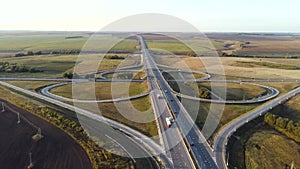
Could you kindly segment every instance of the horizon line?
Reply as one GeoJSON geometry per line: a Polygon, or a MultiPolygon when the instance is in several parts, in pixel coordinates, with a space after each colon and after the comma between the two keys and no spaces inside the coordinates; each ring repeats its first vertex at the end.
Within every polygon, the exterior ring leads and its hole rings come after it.
{"type": "Polygon", "coordinates": [[[263,34],[270,34],[274,33],[281,34],[279,33],[285,34],[289,34],[293,33],[296,34],[300,34],[300,31],[207,31],[191,32],[187,32],[181,31],[183,32],[177,32],[155,31],[150,31],[152,32],[146,31],[101,31],[83,30],[33,30],[1,30],[0,28],[0,32],[39,32],[69,32],[69,33],[73,32],[77,32],[96,33],[135,33],[247,33],[252,34],[250,33],[263,34]]]}

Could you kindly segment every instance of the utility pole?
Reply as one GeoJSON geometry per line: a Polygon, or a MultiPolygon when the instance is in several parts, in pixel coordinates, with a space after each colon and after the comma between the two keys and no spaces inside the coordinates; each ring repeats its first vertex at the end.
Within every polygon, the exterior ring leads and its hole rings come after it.
{"type": "Polygon", "coordinates": [[[226,165],[228,166],[229,164],[229,153],[227,153],[226,165]]]}
{"type": "Polygon", "coordinates": [[[33,140],[38,141],[43,138],[42,131],[41,133],[41,128],[38,128],[37,134],[36,134],[33,136],[32,137],[33,140]]]}
{"type": "Polygon", "coordinates": [[[296,169],[294,165],[294,161],[292,161],[290,169],[296,169]]]}
{"type": "Polygon", "coordinates": [[[5,110],[4,106],[4,102],[2,102],[2,112],[6,111],[5,110]]]}
{"type": "Polygon", "coordinates": [[[30,151],[29,156],[29,158],[30,162],[28,166],[27,165],[27,169],[31,169],[35,166],[34,165],[32,161],[32,153],[30,151]]]}
{"type": "Polygon", "coordinates": [[[17,113],[18,119],[17,124],[20,124],[21,120],[20,117],[20,113],[19,112],[17,113]]]}

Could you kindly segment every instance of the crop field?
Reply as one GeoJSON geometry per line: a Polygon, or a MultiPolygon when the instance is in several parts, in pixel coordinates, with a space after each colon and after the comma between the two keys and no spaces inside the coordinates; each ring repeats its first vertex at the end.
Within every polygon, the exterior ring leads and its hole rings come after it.
{"type": "Polygon", "coordinates": [[[68,70],[74,67],[77,57],[76,55],[58,55],[60,56],[52,55],[39,55],[41,56],[36,56],[16,57],[2,58],[1,61],[3,62],[16,63],[28,66],[33,67],[36,69],[43,71],[44,72],[32,73],[9,73],[1,72],[0,75],[3,77],[47,77],[47,76],[51,77],[55,77],[68,70]]]}
{"type": "Polygon", "coordinates": [[[229,54],[232,54],[240,56],[263,57],[283,57],[300,56],[300,50],[299,48],[300,44],[300,40],[299,35],[290,35],[268,34],[234,33],[210,33],[206,35],[211,39],[223,44],[223,47],[218,47],[219,51],[229,54]]]}
{"type": "Polygon", "coordinates": [[[79,90],[77,91],[76,92],[76,98],[85,100],[94,99],[92,96],[96,96],[97,100],[101,100],[112,99],[112,96],[115,98],[120,98],[128,96],[132,96],[140,94],[147,92],[148,88],[147,83],[146,81],[141,83],[139,82],[114,82],[113,84],[110,82],[97,82],[95,83],[91,82],[74,84],[70,84],[58,87],[55,88],[51,90],[51,92],[57,95],[64,96],[62,97],[72,98],[72,87],[73,89],[74,90],[79,90]],[[126,89],[126,86],[128,90],[124,90],[126,89]],[[113,95],[112,95],[112,91],[113,91],[113,95]]]}
{"type": "MultiPolygon", "coordinates": [[[[291,78],[292,79],[299,79],[300,77],[299,75],[300,71],[299,69],[300,59],[288,59],[266,58],[243,58],[231,57],[227,58],[225,57],[221,57],[222,65],[225,71],[226,76],[230,76],[238,78],[261,78],[266,79],[270,78],[285,79],[291,78]]],[[[206,65],[206,70],[217,70],[221,65],[206,65]]],[[[206,58],[209,60],[215,58],[206,58]]]]}
{"type": "Polygon", "coordinates": [[[154,58],[157,63],[168,66],[181,69],[188,69],[204,71],[209,73],[220,74],[224,74],[229,77],[234,77],[235,79],[242,78],[262,78],[266,79],[271,78],[276,78],[283,79],[287,78],[300,79],[299,74],[300,72],[299,67],[300,63],[300,59],[293,59],[271,58],[249,58],[227,57],[222,57],[218,58],[212,57],[192,57],[181,55],[182,56],[160,55],[154,55],[154,58]],[[223,67],[224,72],[221,71],[223,67]]]}
{"type": "Polygon", "coordinates": [[[239,55],[244,56],[248,55],[257,56],[278,57],[280,56],[282,57],[299,56],[300,52],[300,39],[294,40],[291,39],[290,41],[279,41],[281,40],[275,41],[254,41],[247,45],[244,45],[244,47],[236,52],[239,55]]]}
{"type": "Polygon", "coordinates": [[[80,71],[81,69],[84,73],[84,69],[89,70],[89,65],[95,65],[95,70],[92,71],[99,70],[99,71],[104,70],[110,70],[119,67],[134,65],[139,64],[140,60],[137,56],[130,56],[125,60],[109,59],[103,58],[100,63],[99,55],[84,55],[78,59],[78,55],[41,55],[37,56],[32,56],[16,57],[2,58],[1,60],[2,62],[17,63],[21,65],[29,66],[41,71],[43,72],[31,73],[27,72],[23,73],[14,73],[0,72],[0,77],[62,77],[62,73],[67,72],[72,72],[74,67],[76,63],[80,66],[80,71]],[[84,60],[81,58],[86,58],[84,60]],[[97,67],[99,63],[99,67],[97,67]]]}
{"type": "Polygon", "coordinates": [[[80,33],[82,34],[74,33],[75,34],[69,33],[54,34],[40,33],[31,33],[33,34],[27,33],[28,34],[0,34],[0,52],[7,53],[11,53],[11,54],[19,52],[36,51],[42,51],[65,50],[80,50],[86,45],[84,49],[92,50],[97,51],[105,51],[110,49],[120,51],[127,51],[131,52],[136,50],[136,46],[138,45],[138,41],[131,39],[123,39],[119,37],[111,35],[105,34],[92,35],[92,39],[90,33],[80,33]],[[116,44],[112,46],[111,44],[116,44]]]}
{"type": "Polygon", "coordinates": [[[89,158],[82,147],[66,133],[54,126],[35,116],[28,112],[11,105],[8,105],[21,114],[21,123],[17,125],[17,115],[9,110],[7,110],[0,115],[0,123],[1,121],[0,134],[1,138],[0,145],[1,149],[0,158],[0,164],[2,168],[10,169],[21,168],[26,168],[29,164],[29,152],[32,152],[32,160],[35,168],[52,168],[61,169],[70,168],[79,169],[84,168],[91,169],[92,167],[89,158]],[[31,137],[37,133],[37,129],[24,120],[25,118],[35,125],[42,129],[42,135],[45,137],[38,141],[34,141],[31,137]]]}

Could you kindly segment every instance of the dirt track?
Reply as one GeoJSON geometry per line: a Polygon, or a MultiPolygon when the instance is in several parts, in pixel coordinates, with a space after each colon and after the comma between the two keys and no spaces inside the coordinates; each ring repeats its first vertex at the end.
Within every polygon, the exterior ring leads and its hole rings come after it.
{"type": "Polygon", "coordinates": [[[21,118],[21,123],[17,125],[17,115],[6,108],[5,112],[1,112],[2,106],[0,112],[0,169],[22,169],[27,168],[29,161],[29,152],[32,152],[32,160],[34,164],[34,168],[41,169],[91,169],[91,163],[86,153],[79,144],[68,135],[61,130],[45,121],[13,105],[6,103],[6,105],[20,113],[20,115],[27,119],[36,126],[41,128],[44,138],[36,142],[32,138],[33,135],[37,133],[37,129],[21,118]]]}

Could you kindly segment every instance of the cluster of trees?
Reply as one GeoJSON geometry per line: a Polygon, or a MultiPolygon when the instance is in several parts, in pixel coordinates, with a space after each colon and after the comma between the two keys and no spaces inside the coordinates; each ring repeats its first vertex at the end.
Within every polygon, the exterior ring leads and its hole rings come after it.
{"type": "Polygon", "coordinates": [[[40,70],[38,70],[32,67],[27,67],[24,65],[19,64],[15,63],[4,62],[0,62],[0,72],[15,73],[30,72],[30,73],[43,72],[40,70]]]}
{"type": "Polygon", "coordinates": [[[63,73],[62,77],[68,79],[72,79],[73,77],[73,73],[71,72],[67,72],[63,73]]]}
{"type": "Polygon", "coordinates": [[[211,99],[211,95],[209,91],[204,88],[199,88],[199,96],[200,98],[211,99]]]}
{"type": "Polygon", "coordinates": [[[296,140],[300,140],[300,124],[298,121],[297,123],[293,121],[288,119],[289,118],[283,118],[277,115],[272,114],[270,113],[266,113],[264,117],[264,121],[269,125],[273,127],[286,135],[296,139],[296,140]]]}
{"type": "Polygon", "coordinates": [[[71,55],[75,55],[80,53],[82,51],[78,49],[72,49],[70,50],[54,50],[49,53],[45,53],[48,54],[53,54],[57,55],[60,54],[71,55]]]}
{"type": "Polygon", "coordinates": [[[130,73],[125,73],[123,74],[118,74],[117,73],[116,78],[121,79],[133,79],[134,75],[133,77],[133,72],[132,74],[130,73]]]}
{"type": "Polygon", "coordinates": [[[124,60],[125,58],[125,57],[117,55],[105,55],[105,57],[103,58],[110,59],[115,59],[124,60]]]}
{"type": "Polygon", "coordinates": [[[15,57],[30,56],[37,55],[42,55],[43,54],[42,51],[34,51],[36,52],[31,51],[27,51],[27,53],[21,53],[23,52],[19,53],[17,53],[16,52],[15,57]]]}

